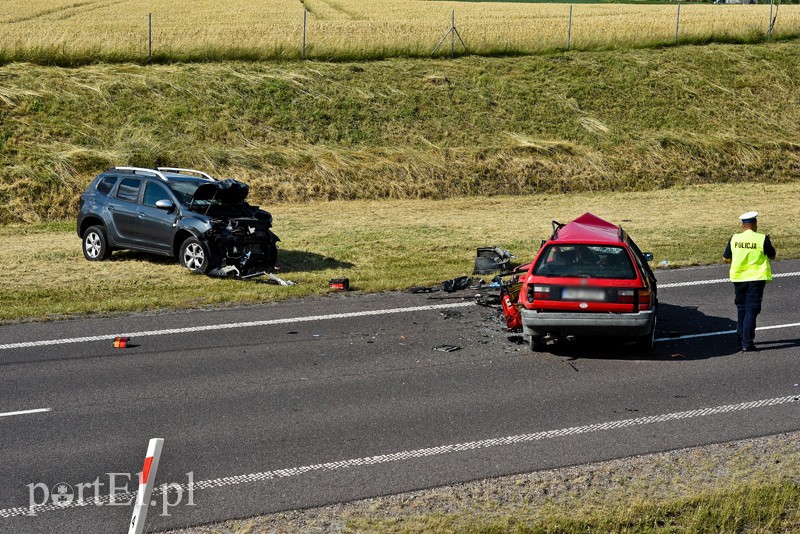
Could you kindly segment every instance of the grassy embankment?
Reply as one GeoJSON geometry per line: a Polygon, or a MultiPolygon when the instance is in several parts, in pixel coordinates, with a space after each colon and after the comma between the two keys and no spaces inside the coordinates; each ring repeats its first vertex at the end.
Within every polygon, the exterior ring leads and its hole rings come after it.
{"type": "Polygon", "coordinates": [[[396,60],[354,64],[306,63],[268,64],[232,63],[151,66],[101,65],[64,69],[15,64],[0,69],[0,222],[38,222],[74,217],[79,194],[94,174],[114,164],[190,166],[249,181],[254,203],[337,199],[440,198],[476,195],[610,191],[644,191],[704,183],[792,183],[800,177],[800,41],[744,46],[718,45],[651,50],[567,53],[545,56],[493,59],[472,57],[455,60],[396,60]]]}
{"type": "MultiPolygon", "coordinates": [[[[222,3],[214,0],[162,0],[151,5],[133,0],[0,0],[0,62],[32,62],[49,65],[73,66],[104,62],[144,62],[148,56],[148,14],[152,14],[152,48],[154,62],[287,59],[299,59],[302,55],[303,9],[307,9],[306,56],[315,60],[358,60],[400,57],[429,57],[434,47],[450,27],[451,10],[455,10],[457,27],[472,55],[514,55],[547,52],[566,49],[569,6],[561,4],[515,2],[511,3],[445,2],[421,0],[233,0],[222,3]]],[[[606,4],[595,2],[574,5],[570,47],[581,50],[659,46],[675,44],[676,5],[606,4]]],[[[766,40],[769,5],[719,6],[692,2],[682,6],[679,39],[682,44],[715,42],[750,43],[766,40]]],[[[782,5],[771,38],[782,39],[800,35],[800,6],[782,5]]],[[[449,45],[438,52],[449,54],[449,45]]]]}

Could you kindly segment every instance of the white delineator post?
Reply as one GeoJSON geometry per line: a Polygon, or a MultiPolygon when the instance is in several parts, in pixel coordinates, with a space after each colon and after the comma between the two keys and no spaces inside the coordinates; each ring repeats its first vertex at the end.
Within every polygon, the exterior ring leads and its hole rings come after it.
{"type": "Polygon", "coordinates": [[[149,442],[148,449],[140,477],[140,482],[128,534],[143,534],[148,508],[153,488],[159,461],[164,441],[162,438],[152,438],[149,442]]]}

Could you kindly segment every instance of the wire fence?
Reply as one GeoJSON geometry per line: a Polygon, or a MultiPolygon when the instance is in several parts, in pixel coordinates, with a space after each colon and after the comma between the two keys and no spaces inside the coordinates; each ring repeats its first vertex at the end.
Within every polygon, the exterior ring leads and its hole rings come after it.
{"type": "Polygon", "coordinates": [[[800,5],[718,5],[682,3],[651,5],[599,4],[503,4],[501,9],[479,4],[451,4],[448,12],[428,1],[424,12],[375,12],[368,10],[330,14],[322,6],[342,8],[340,4],[327,1],[266,13],[251,12],[162,10],[144,13],[126,0],[106,0],[93,11],[79,10],[74,3],[49,12],[0,16],[0,61],[61,62],[72,60],[163,61],[241,59],[380,59],[394,57],[455,57],[462,54],[505,55],[561,50],[640,47],[703,42],[753,42],[800,36],[800,5]],[[120,10],[115,18],[104,19],[101,12],[112,7],[120,10]]]}

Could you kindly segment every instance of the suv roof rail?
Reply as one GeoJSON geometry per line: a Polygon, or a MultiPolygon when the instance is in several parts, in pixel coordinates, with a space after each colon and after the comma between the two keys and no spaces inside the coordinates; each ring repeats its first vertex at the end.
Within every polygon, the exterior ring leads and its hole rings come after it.
{"type": "Polygon", "coordinates": [[[201,177],[210,181],[218,181],[214,177],[202,171],[187,168],[167,167],[158,167],[157,170],[164,172],[172,172],[180,174],[183,173],[192,173],[200,175],[201,177]]]}
{"type": "Polygon", "coordinates": [[[162,173],[158,170],[136,167],[114,167],[115,170],[121,170],[130,171],[134,173],[139,173],[152,175],[157,177],[165,182],[169,181],[167,177],[162,173]]]}

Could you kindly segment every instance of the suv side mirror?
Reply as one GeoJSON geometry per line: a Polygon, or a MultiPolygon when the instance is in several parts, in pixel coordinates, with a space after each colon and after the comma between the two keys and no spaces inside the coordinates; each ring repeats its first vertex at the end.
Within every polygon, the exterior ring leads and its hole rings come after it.
{"type": "Polygon", "coordinates": [[[649,252],[644,252],[642,254],[645,260],[648,261],[648,262],[653,260],[654,258],[654,257],[653,253],[649,252]]]}
{"type": "Polygon", "coordinates": [[[158,200],[155,205],[157,208],[169,211],[173,210],[175,207],[174,203],[171,200],[167,199],[161,199],[163,200],[158,200]]]}

